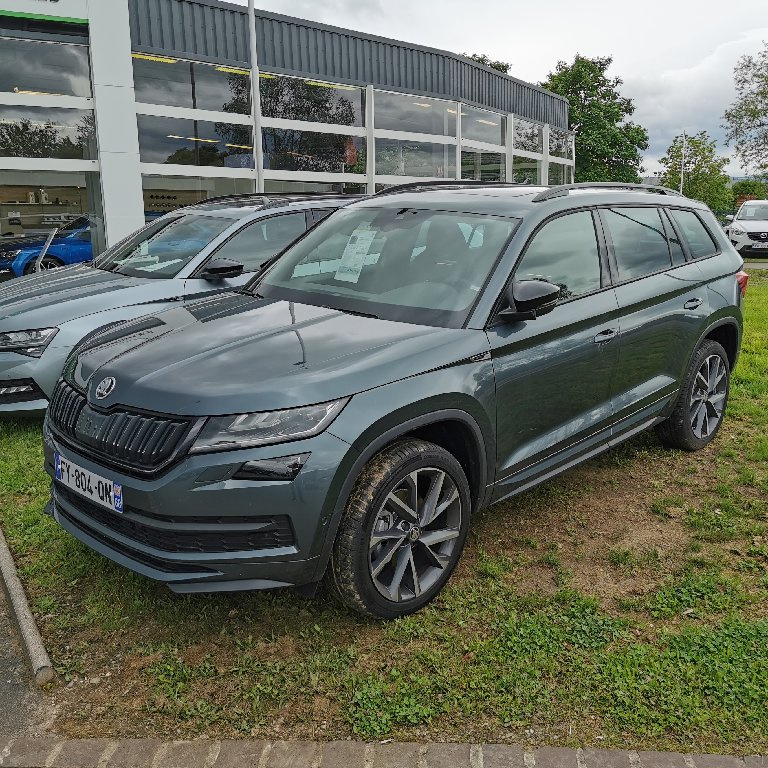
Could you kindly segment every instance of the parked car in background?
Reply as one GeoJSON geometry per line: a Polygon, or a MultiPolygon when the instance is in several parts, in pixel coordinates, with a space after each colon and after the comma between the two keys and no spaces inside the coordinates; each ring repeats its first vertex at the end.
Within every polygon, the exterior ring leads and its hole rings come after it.
{"type": "Polygon", "coordinates": [[[43,412],[70,351],[80,340],[104,325],[117,324],[163,307],[183,305],[205,295],[242,286],[268,261],[319,220],[351,200],[347,197],[312,197],[261,196],[242,198],[228,198],[184,208],[158,218],[96,259],[93,264],[83,264],[24,277],[0,286],[0,413],[43,412]]]}
{"type": "Polygon", "coordinates": [[[768,260],[768,200],[754,200],[744,202],[739,209],[732,221],[726,225],[726,232],[732,244],[742,257],[764,257],[768,260]]]}
{"type": "Polygon", "coordinates": [[[44,426],[45,466],[53,481],[50,511],[63,528],[100,553],[181,593],[300,586],[310,592],[325,573],[342,602],[368,615],[391,618],[415,612],[439,593],[457,564],[474,513],[531,487],[653,426],[665,444],[693,451],[705,447],[720,429],[740,345],[745,278],[741,260],[706,206],[661,188],[626,185],[573,185],[550,188],[454,183],[393,190],[351,204],[311,230],[241,292],[151,314],[99,335],[74,352],[54,393],[44,426]]]}

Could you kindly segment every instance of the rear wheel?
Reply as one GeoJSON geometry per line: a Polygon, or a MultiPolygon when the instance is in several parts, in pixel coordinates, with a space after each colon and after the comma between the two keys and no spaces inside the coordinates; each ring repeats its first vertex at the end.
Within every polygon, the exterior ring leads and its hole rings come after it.
{"type": "Polygon", "coordinates": [[[669,418],[656,427],[657,434],[665,445],[689,451],[699,450],[711,442],[721,427],[729,395],[730,372],[727,354],[720,344],[707,339],[699,348],[694,356],[674,410],[669,418]]]}
{"type": "MultiPolygon", "coordinates": [[[[53,257],[44,257],[40,263],[39,268],[39,272],[46,271],[63,266],[62,263],[53,257]]],[[[37,259],[33,259],[25,266],[24,273],[26,276],[36,272],[37,259]]]]}
{"type": "Polygon", "coordinates": [[[420,609],[436,596],[450,576],[461,554],[468,530],[471,506],[469,487],[461,465],[452,455],[437,445],[422,440],[410,439],[392,445],[373,458],[361,473],[350,496],[334,547],[330,569],[333,589],[343,603],[363,613],[380,618],[393,618],[410,614],[420,609]]]}

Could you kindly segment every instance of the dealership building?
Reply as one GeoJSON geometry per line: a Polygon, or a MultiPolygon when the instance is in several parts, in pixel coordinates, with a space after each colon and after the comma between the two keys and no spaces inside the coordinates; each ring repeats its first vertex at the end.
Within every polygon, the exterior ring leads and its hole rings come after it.
{"type": "Polygon", "coordinates": [[[0,0],[0,234],[36,234],[85,213],[93,216],[99,246],[114,243],[154,216],[208,197],[233,193],[328,191],[369,194],[387,185],[421,180],[468,179],[554,184],[573,181],[574,139],[568,131],[568,104],[563,98],[452,53],[257,10],[253,36],[246,7],[215,0],[0,0]],[[256,47],[257,80],[252,82],[252,47],[256,47]]]}

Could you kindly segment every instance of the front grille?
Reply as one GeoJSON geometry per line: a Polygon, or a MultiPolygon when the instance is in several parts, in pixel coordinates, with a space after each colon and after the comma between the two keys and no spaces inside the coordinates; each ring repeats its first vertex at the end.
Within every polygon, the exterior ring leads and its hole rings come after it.
{"type": "Polygon", "coordinates": [[[17,380],[12,380],[0,381],[0,405],[30,402],[41,399],[45,399],[45,395],[42,391],[32,379],[21,379],[17,380]]]}
{"type": "Polygon", "coordinates": [[[750,239],[754,241],[761,241],[768,242],[768,231],[766,232],[751,232],[747,233],[750,239]]]}
{"type": "Polygon", "coordinates": [[[134,413],[124,410],[101,411],[94,408],[88,403],[85,395],[62,380],[57,386],[49,407],[49,419],[53,428],[63,436],[72,440],[76,448],[104,463],[144,474],[156,471],[169,463],[176,455],[191,427],[192,421],[179,417],[168,417],[134,413]]]}
{"type": "Polygon", "coordinates": [[[289,517],[280,515],[243,518],[234,518],[239,522],[230,522],[227,518],[219,516],[191,518],[201,527],[195,528],[180,516],[151,515],[151,520],[180,526],[176,528],[159,528],[143,522],[148,516],[140,510],[126,506],[123,515],[104,509],[56,483],[56,495],[74,507],[86,518],[145,546],[173,553],[234,553],[290,546],[294,545],[295,539],[289,517]]]}

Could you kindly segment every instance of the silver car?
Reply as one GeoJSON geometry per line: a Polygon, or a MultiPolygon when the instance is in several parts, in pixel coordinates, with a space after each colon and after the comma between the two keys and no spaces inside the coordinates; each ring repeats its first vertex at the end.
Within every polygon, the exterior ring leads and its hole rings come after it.
{"type": "Polygon", "coordinates": [[[314,197],[256,196],[245,198],[223,198],[174,211],[158,219],[106,251],[91,264],[81,264],[24,277],[0,286],[0,414],[34,414],[44,412],[71,348],[96,330],[220,291],[235,289],[251,280],[255,272],[318,221],[353,199],[349,197],[314,197]]]}
{"type": "Polygon", "coordinates": [[[735,216],[726,227],[726,231],[733,245],[742,257],[763,257],[768,259],[768,200],[754,200],[744,202],[735,216]]]}

